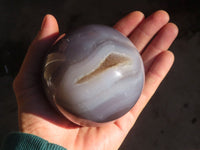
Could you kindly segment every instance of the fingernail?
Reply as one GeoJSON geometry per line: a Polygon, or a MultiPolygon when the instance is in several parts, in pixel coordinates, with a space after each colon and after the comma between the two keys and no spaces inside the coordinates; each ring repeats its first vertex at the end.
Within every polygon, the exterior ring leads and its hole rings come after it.
{"type": "Polygon", "coordinates": [[[43,19],[41,26],[41,30],[43,30],[45,26],[47,18],[47,14],[43,19]]]}

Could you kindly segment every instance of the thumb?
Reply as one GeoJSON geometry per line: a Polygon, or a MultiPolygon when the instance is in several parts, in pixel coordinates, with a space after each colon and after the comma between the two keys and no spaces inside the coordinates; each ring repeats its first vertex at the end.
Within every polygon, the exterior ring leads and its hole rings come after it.
{"type": "Polygon", "coordinates": [[[21,68],[20,70],[20,74],[22,73],[25,75],[35,74],[40,70],[43,60],[44,57],[48,49],[57,38],[59,33],[59,29],[57,21],[53,15],[47,14],[44,18],[41,27],[41,29],[36,37],[31,44],[28,50],[21,68]]]}
{"type": "Polygon", "coordinates": [[[42,69],[42,65],[44,60],[44,56],[45,56],[47,51],[52,44],[57,38],[59,33],[59,30],[57,22],[54,16],[50,15],[46,15],[43,20],[43,22],[41,26],[41,29],[36,37],[31,44],[28,50],[21,67],[20,70],[13,83],[13,87],[16,94],[20,96],[20,92],[32,86],[33,84],[34,86],[36,81],[38,84],[38,79],[40,79],[40,77],[42,69]]]}

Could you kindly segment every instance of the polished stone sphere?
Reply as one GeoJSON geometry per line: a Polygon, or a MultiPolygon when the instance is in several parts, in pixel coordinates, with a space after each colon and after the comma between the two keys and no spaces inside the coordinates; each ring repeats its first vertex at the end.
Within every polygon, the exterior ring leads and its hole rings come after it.
{"type": "Polygon", "coordinates": [[[141,57],[136,48],[130,40],[114,29],[110,27],[102,25],[89,25],[80,28],[66,35],[58,40],[49,51],[45,60],[43,68],[43,73],[44,89],[49,100],[55,108],[63,114],[66,118],[75,123],[84,126],[98,126],[115,120],[121,117],[131,109],[137,101],[140,96],[144,83],[144,69],[141,57]]]}

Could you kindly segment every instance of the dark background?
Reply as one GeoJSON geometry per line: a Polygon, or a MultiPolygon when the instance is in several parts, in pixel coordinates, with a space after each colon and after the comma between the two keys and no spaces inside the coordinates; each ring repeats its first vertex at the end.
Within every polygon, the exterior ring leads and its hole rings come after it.
{"type": "Polygon", "coordinates": [[[1,95],[0,106],[0,143],[5,135],[9,132],[18,130],[17,119],[17,107],[12,89],[12,82],[21,64],[27,49],[30,43],[38,31],[43,17],[48,13],[52,14],[57,18],[60,28],[60,33],[67,32],[72,29],[85,24],[98,23],[112,26],[116,21],[128,13],[135,10],[140,10],[147,16],[157,10],[162,9],[166,10],[171,16],[171,21],[178,25],[180,31],[176,40],[170,48],[175,53],[175,62],[172,69],[142,113],[119,150],[122,150],[177,150],[200,150],[200,79],[199,81],[200,74],[200,10],[199,5],[196,1],[188,0],[171,1],[163,0],[102,0],[59,0],[55,1],[45,0],[41,1],[15,0],[17,1],[0,0],[0,91],[1,95]]]}

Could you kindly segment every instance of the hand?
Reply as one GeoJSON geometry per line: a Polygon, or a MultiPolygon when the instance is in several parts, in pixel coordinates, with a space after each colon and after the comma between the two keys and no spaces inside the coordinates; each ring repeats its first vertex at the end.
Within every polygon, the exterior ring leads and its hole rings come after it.
{"type": "Polygon", "coordinates": [[[165,11],[157,11],[145,19],[143,14],[141,12],[135,11],[120,20],[114,27],[116,29],[126,36],[130,38],[141,54],[144,62],[146,78],[145,81],[145,85],[140,98],[130,112],[113,123],[111,123],[101,127],[81,127],[72,123],[54,110],[50,105],[43,92],[41,78],[41,67],[47,50],[58,37],[59,33],[58,25],[56,19],[51,15],[46,15],[43,21],[41,29],[29,48],[21,68],[15,80],[13,85],[18,104],[19,112],[19,123],[20,131],[23,132],[33,134],[45,139],[52,143],[60,145],[70,150],[81,150],[79,149],[88,150],[114,150],[118,149],[141,112],[173,64],[174,58],[173,53],[167,50],[178,34],[178,28],[172,23],[168,23],[169,17],[165,11]]]}

